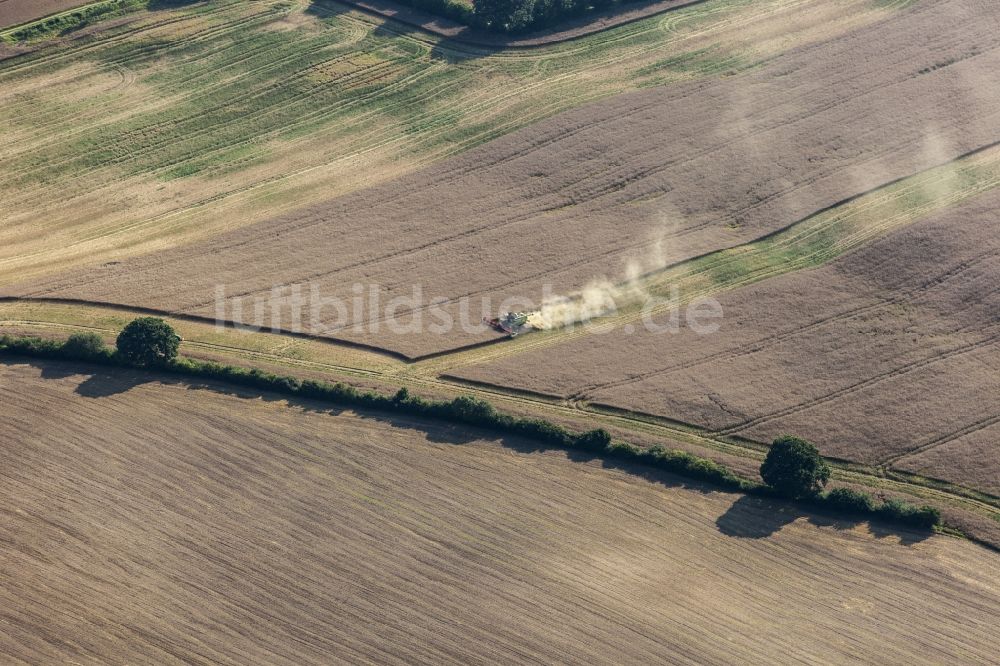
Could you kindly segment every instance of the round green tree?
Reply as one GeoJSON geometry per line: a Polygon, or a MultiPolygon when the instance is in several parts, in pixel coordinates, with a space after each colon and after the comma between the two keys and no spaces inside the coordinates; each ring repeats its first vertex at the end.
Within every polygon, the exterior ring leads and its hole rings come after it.
{"type": "Polygon", "coordinates": [[[820,492],[830,478],[831,470],[814,445],[800,438],[786,435],[775,439],[759,471],[765,483],[781,494],[793,498],[799,498],[813,496],[820,492]]]}
{"type": "Polygon", "coordinates": [[[152,317],[136,318],[126,326],[118,337],[116,344],[119,356],[128,363],[137,366],[152,366],[165,364],[177,356],[180,342],[180,338],[171,326],[161,319],[152,317]]]}

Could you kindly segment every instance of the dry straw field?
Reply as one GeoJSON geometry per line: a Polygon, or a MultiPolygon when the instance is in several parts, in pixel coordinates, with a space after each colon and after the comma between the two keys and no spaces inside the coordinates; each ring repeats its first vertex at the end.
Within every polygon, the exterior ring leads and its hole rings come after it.
{"type": "Polygon", "coordinates": [[[92,374],[77,365],[0,363],[0,393],[4,406],[1,481],[4,571],[0,654],[4,663],[247,663],[449,663],[530,662],[718,664],[739,662],[749,653],[764,661],[935,663],[986,662],[995,657],[1000,567],[997,556],[967,542],[847,524],[685,484],[672,477],[643,478],[511,441],[498,443],[471,431],[368,414],[338,413],[235,394],[225,387],[164,384],[146,374],[92,374]]]}

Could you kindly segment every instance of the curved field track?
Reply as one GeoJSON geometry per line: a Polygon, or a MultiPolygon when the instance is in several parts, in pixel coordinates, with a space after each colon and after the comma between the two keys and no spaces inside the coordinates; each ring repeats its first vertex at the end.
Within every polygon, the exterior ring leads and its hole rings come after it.
{"type": "MultiPolygon", "coordinates": [[[[999,139],[1000,112],[990,91],[1000,85],[1000,6],[969,0],[916,3],[895,11],[883,10],[882,19],[771,58],[767,64],[735,75],[653,88],[578,108],[411,175],[291,214],[172,250],[42,280],[10,290],[19,295],[78,298],[214,316],[219,285],[232,300],[224,316],[252,323],[257,305],[265,322],[288,321],[284,306],[268,303],[274,285],[299,285],[306,292],[351,303],[354,285],[377,285],[383,305],[393,298],[446,299],[444,312],[459,321],[462,297],[472,298],[468,321],[479,323],[484,298],[495,308],[506,296],[539,300],[546,283],[556,292],[576,290],[596,276],[621,277],[628,262],[650,270],[715,249],[740,244],[790,224],[842,199],[943,162],[999,139]]],[[[451,335],[396,333],[386,325],[384,312],[341,316],[329,308],[300,328],[383,346],[412,356],[449,349],[484,338],[482,331],[451,331],[451,335]],[[341,328],[366,318],[380,324],[361,332],[341,328]]],[[[397,323],[418,326],[404,315],[413,307],[403,301],[397,323]]],[[[432,315],[418,305],[414,313],[425,325],[432,315]]],[[[658,65],[670,70],[682,65],[674,58],[658,65]]]]}
{"type": "Polygon", "coordinates": [[[0,388],[6,415],[0,426],[4,582],[1,587],[0,653],[6,663],[164,663],[206,661],[217,663],[467,663],[528,662],[718,664],[760,660],[770,663],[987,663],[995,658],[1000,608],[1000,556],[965,541],[847,525],[728,494],[681,487],[672,477],[646,478],[509,442],[504,446],[463,430],[372,415],[333,414],[275,401],[248,400],[219,386],[194,389],[138,374],[82,375],[77,365],[0,363],[0,388]]]}
{"type": "Polygon", "coordinates": [[[677,419],[728,434],[766,441],[786,431],[814,440],[825,454],[873,465],[889,465],[998,494],[1000,473],[996,444],[988,435],[1000,419],[1000,292],[996,286],[1000,268],[1000,189],[993,189],[813,270],[793,272],[720,296],[724,316],[716,333],[701,336],[684,326],[679,333],[587,336],[563,344],[452,372],[464,378],[548,393],[677,419]]]}

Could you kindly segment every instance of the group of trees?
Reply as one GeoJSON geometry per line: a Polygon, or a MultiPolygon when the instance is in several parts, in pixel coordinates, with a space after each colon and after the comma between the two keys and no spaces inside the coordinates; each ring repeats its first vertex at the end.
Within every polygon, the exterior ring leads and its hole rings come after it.
{"type": "Polygon", "coordinates": [[[109,360],[118,360],[128,365],[139,367],[165,366],[177,358],[181,339],[170,325],[161,319],[152,317],[142,317],[132,321],[123,329],[117,338],[115,349],[108,348],[99,334],[89,332],[77,333],[70,336],[61,346],[62,355],[75,359],[94,361],[109,360]]]}
{"type": "Polygon", "coordinates": [[[831,468],[813,444],[802,439],[786,435],[775,439],[760,469],[761,477],[770,489],[781,496],[822,504],[839,511],[860,515],[877,515],[890,520],[928,529],[941,523],[941,515],[937,509],[926,505],[916,506],[891,497],[880,504],[868,493],[848,488],[835,488],[827,493],[823,491],[831,476],[831,468]]]}

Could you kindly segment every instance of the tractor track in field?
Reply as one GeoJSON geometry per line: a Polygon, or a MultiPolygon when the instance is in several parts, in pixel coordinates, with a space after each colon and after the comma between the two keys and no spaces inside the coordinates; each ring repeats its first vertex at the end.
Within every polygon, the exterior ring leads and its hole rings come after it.
{"type": "MultiPolygon", "coordinates": [[[[823,405],[854,393],[950,359],[970,353],[1000,343],[1000,327],[995,326],[976,330],[985,331],[998,331],[986,338],[958,346],[930,357],[926,357],[897,367],[828,393],[740,423],[713,431],[716,435],[734,435],[740,432],[774,420],[805,411],[818,406],[823,405]]],[[[969,328],[951,333],[956,335],[973,329],[969,328]]]]}
{"type": "MultiPolygon", "coordinates": [[[[339,43],[319,43],[313,48],[304,52],[288,54],[277,59],[271,59],[265,64],[227,79],[172,96],[164,96],[154,104],[143,106],[142,113],[149,113],[185,101],[207,96],[228,86],[236,85],[242,79],[265,73],[302,57],[308,57],[323,50],[341,48],[339,43]]],[[[107,123],[107,118],[102,118],[98,123],[80,126],[80,121],[70,123],[75,129],[63,132],[39,143],[26,146],[20,151],[1,153],[6,157],[15,157],[62,141],[66,138],[92,131],[107,123]]],[[[267,43],[254,50],[238,52],[235,59],[218,64],[213,73],[236,66],[262,54],[271,47],[267,43]]],[[[57,122],[47,125],[43,123],[38,126],[51,131],[56,127],[66,123],[64,111],[58,107],[49,114],[61,119],[57,122]]],[[[203,72],[174,83],[174,87],[191,86],[194,81],[210,75],[203,72]]],[[[236,42],[219,48],[214,52],[199,54],[200,59],[231,49],[239,49],[242,43],[236,42]]],[[[123,62],[135,63],[131,56],[126,56],[119,60],[107,61],[108,67],[116,69],[124,67],[123,62]]],[[[356,54],[348,53],[341,58],[324,61],[323,64],[328,64],[356,54]]],[[[91,115],[96,116],[102,111],[98,107],[91,115]]],[[[131,83],[135,82],[135,74],[132,70],[131,83]]],[[[90,72],[79,75],[81,77],[91,76],[90,72]]],[[[146,130],[157,127],[152,125],[142,128],[146,130]]],[[[188,116],[189,121],[195,116],[188,116]]],[[[160,123],[167,126],[171,123],[160,123]]]]}
{"type": "MultiPolygon", "coordinates": [[[[75,44],[73,49],[57,50],[52,53],[44,54],[44,50],[48,45],[43,45],[40,49],[43,55],[35,57],[38,52],[33,51],[0,61],[0,76],[19,73],[29,69],[77,59],[80,55],[131,39],[142,33],[155,31],[187,21],[194,21],[202,19],[207,15],[218,15],[237,3],[231,2],[216,7],[194,16],[182,15],[157,21],[151,24],[145,24],[115,34],[109,37],[102,35],[101,39],[84,45],[75,44]]],[[[192,39],[197,41],[212,27],[192,34],[192,39]]],[[[84,34],[73,39],[90,39],[94,34],[84,34]]],[[[139,22],[143,16],[130,17],[129,23],[139,22]]]]}
{"type": "MultiPolygon", "coordinates": [[[[225,100],[216,105],[179,118],[167,120],[137,129],[139,133],[144,134],[167,128],[175,128],[182,123],[198,121],[204,114],[220,111],[237,104],[261,98],[292,82],[305,78],[314,70],[339,60],[349,59],[354,54],[345,54],[339,58],[311,65],[292,76],[262,89],[255,89],[225,100]]],[[[316,85],[295,97],[276,101],[273,105],[265,106],[241,118],[241,122],[256,120],[263,116],[286,109],[288,104],[294,104],[308,100],[323,90],[322,86],[316,85]]],[[[104,168],[115,168],[144,158],[177,141],[177,135],[165,136],[157,143],[146,145],[142,150],[131,152],[126,160],[116,160],[104,168]]],[[[87,159],[85,155],[71,157],[64,160],[42,165],[33,170],[18,172],[19,178],[29,178],[36,174],[53,168],[62,167],[87,159]]],[[[190,159],[192,155],[202,156],[205,151],[195,151],[157,168],[153,173],[162,172],[190,159]]],[[[354,71],[344,77],[348,81],[373,69],[390,65],[393,61],[388,61],[354,71]]],[[[208,127],[200,130],[183,134],[185,141],[200,138],[213,132],[216,128],[208,127]]],[[[224,145],[216,150],[226,150],[252,141],[248,140],[224,145]]],[[[269,133],[273,135],[294,130],[296,126],[285,126],[269,133]]],[[[268,134],[253,137],[253,143],[268,139],[268,134]]],[[[219,85],[239,87],[238,83],[230,81],[219,85]]],[[[106,146],[116,145],[120,137],[106,146]]],[[[303,119],[298,125],[308,121],[303,119]]],[[[106,187],[114,187],[113,182],[106,187]]],[[[357,104],[364,101],[358,98],[357,104]]],[[[81,181],[87,176],[80,176],[81,181]]]]}
{"type": "Polygon", "coordinates": [[[848,309],[793,329],[788,329],[767,337],[757,339],[733,349],[722,350],[707,356],[649,371],[629,378],[601,384],[588,384],[575,392],[574,396],[584,397],[594,392],[623,386],[658,376],[666,375],[720,360],[732,360],[757,353],[822,327],[863,316],[909,300],[922,298],[926,293],[946,285],[969,270],[976,267],[983,262],[996,257],[999,252],[993,250],[981,254],[949,269],[948,271],[913,288],[898,292],[894,295],[863,306],[848,309]]]}
{"type": "MultiPolygon", "coordinates": [[[[17,171],[17,177],[21,179],[28,178],[44,171],[59,167],[64,167],[80,160],[87,160],[87,155],[71,157],[63,160],[50,161],[32,169],[22,170],[17,171]]],[[[208,35],[201,38],[214,37],[221,33],[231,31],[253,22],[253,19],[260,19],[261,15],[255,15],[249,19],[235,21],[222,26],[218,26],[208,35]]],[[[143,131],[154,131],[159,128],[166,128],[182,122],[195,120],[203,113],[199,111],[186,117],[171,120],[144,127],[143,131]]],[[[168,138],[144,151],[135,152],[133,157],[140,158],[166,145],[173,138],[168,138]]],[[[114,68],[129,62],[134,54],[123,55],[119,60],[110,60],[103,64],[107,67],[114,68]]],[[[160,100],[159,107],[186,99],[193,99],[194,95],[184,95],[179,98],[165,98],[160,100]]],[[[147,48],[157,51],[168,50],[176,46],[168,44],[156,44],[147,48]]],[[[95,149],[117,145],[121,142],[121,137],[115,137],[104,144],[97,146],[95,149]]],[[[253,94],[248,93],[242,97],[231,99],[230,103],[242,102],[253,94]]],[[[262,17],[269,21],[281,13],[273,11],[262,17]]],[[[58,143],[64,139],[64,134],[51,139],[50,143],[58,143]]],[[[218,84],[218,89],[229,85],[236,85],[231,81],[225,81],[218,84]]],[[[82,179],[93,176],[90,171],[84,176],[82,175],[76,179],[82,179]]],[[[199,97],[214,90],[198,91],[199,97]]],[[[185,40],[185,45],[198,41],[199,39],[185,40]]],[[[158,107],[143,107],[143,111],[154,110],[158,107]]],[[[0,79],[5,73],[0,64],[0,79]]],[[[29,191],[24,197],[34,196],[34,192],[29,191]]],[[[108,166],[119,166],[121,162],[116,162],[108,166]]],[[[14,157],[22,153],[14,153],[14,157]]],[[[73,133],[79,134],[86,130],[73,133]]],[[[31,146],[36,149],[41,146],[31,146]]],[[[181,44],[175,47],[180,48],[181,44]]]]}
{"type": "MultiPolygon", "coordinates": [[[[68,247],[84,244],[99,239],[150,226],[158,226],[161,220],[189,213],[198,208],[285,180],[291,179],[312,170],[329,167],[328,163],[312,166],[299,170],[270,177],[243,187],[220,193],[192,203],[182,209],[170,210],[130,225],[115,225],[111,231],[98,233],[71,243],[68,247]]],[[[363,151],[352,153],[338,157],[337,161],[347,161],[366,153],[374,151],[393,141],[389,140],[374,144],[367,144],[363,151]]],[[[396,88],[411,83],[417,78],[431,74],[434,70],[429,68],[415,72],[410,76],[393,82],[389,87],[396,88]]],[[[234,144],[228,144],[212,152],[219,152],[231,149],[236,146],[258,141],[260,136],[253,139],[234,144]]],[[[7,262],[49,253],[46,251],[40,251],[32,255],[25,255],[9,259],[0,259],[0,265],[7,262]]],[[[113,190],[119,183],[112,182],[103,187],[102,190],[113,190]]],[[[164,172],[182,162],[174,162],[163,168],[164,172]]],[[[322,112],[330,115],[340,113],[342,108],[332,112],[328,111],[322,112]]],[[[199,155],[207,155],[211,152],[200,151],[199,155]]],[[[385,93],[385,89],[371,95],[385,93]]],[[[314,119],[306,118],[302,124],[314,119]]],[[[368,115],[376,115],[374,111],[368,115]]],[[[363,143],[363,138],[357,140],[363,143]]]]}
{"type": "MultiPolygon", "coordinates": [[[[272,20],[282,14],[280,10],[271,10],[269,13],[261,15],[255,15],[244,20],[248,21],[253,20],[272,20]]],[[[154,146],[149,150],[131,154],[130,159],[140,158],[149,152],[158,148],[158,146],[154,146]]],[[[160,170],[168,169],[189,158],[191,156],[186,156],[173,163],[167,165],[160,170]]],[[[219,151],[229,150],[238,145],[244,145],[243,144],[228,144],[217,149],[219,151]]],[[[216,32],[229,29],[227,24],[216,28],[216,32]]],[[[634,57],[635,53],[631,52],[620,57],[619,59],[634,57]]],[[[649,47],[649,50],[657,48],[662,48],[662,45],[657,44],[649,47]]],[[[411,39],[409,40],[420,44],[425,47],[428,46],[423,42],[411,39]]],[[[171,45],[157,45],[157,47],[169,49],[171,45]]],[[[491,99],[482,106],[488,106],[495,102],[491,99]]],[[[552,83],[548,81],[543,81],[535,85],[547,84],[552,83]]],[[[612,60],[602,64],[606,65],[616,61],[612,60]]],[[[569,77],[573,75],[573,71],[565,75],[569,77]]],[[[785,8],[783,6],[779,6],[775,11],[785,8]]],[[[760,18],[755,16],[748,20],[760,18]]],[[[143,128],[146,132],[150,128],[143,128]]],[[[51,167],[50,163],[46,168],[51,167]]],[[[113,187],[113,183],[108,186],[113,187]]],[[[231,101],[226,104],[232,103],[232,99],[231,101]]],[[[714,24],[711,28],[715,28],[714,24]]],[[[171,121],[172,124],[176,121],[171,121]]],[[[258,136],[257,140],[261,139],[258,136]]]]}
{"type": "Polygon", "coordinates": [[[967,425],[961,428],[933,439],[914,448],[886,458],[880,464],[887,467],[893,467],[905,459],[934,449],[960,438],[1000,423],[1000,415],[994,415],[967,425]]]}

